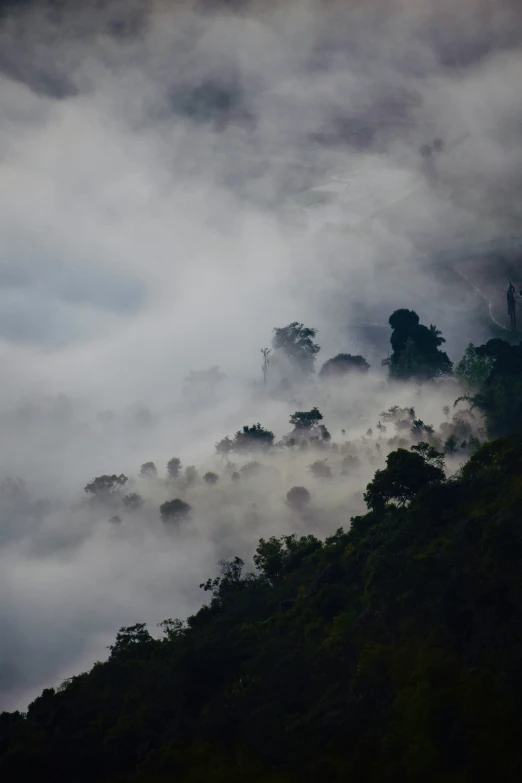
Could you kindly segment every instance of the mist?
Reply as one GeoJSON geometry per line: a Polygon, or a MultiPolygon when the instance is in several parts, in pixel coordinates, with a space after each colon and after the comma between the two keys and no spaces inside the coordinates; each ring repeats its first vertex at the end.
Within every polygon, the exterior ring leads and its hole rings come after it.
{"type": "Polygon", "coordinates": [[[199,585],[216,571],[218,559],[240,554],[249,566],[258,538],[289,533],[327,535],[364,510],[363,491],[391,447],[375,428],[382,412],[395,405],[411,408],[425,421],[439,428],[460,390],[455,382],[423,387],[390,385],[381,361],[389,352],[388,316],[398,307],[410,307],[443,331],[449,356],[456,362],[469,342],[480,343],[505,325],[503,307],[505,271],[522,246],[518,234],[522,172],[521,21],[512,2],[397,2],[210,5],[205,3],[4,4],[0,18],[0,353],[2,360],[0,482],[0,698],[4,709],[24,708],[38,692],[102,658],[120,626],[140,621],[154,629],[165,617],[186,617],[205,600],[199,585]],[[296,321],[315,327],[321,350],[315,366],[342,351],[366,356],[371,372],[340,387],[295,378],[289,393],[278,390],[285,368],[271,363],[266,390],[262,383],[260,350],[271,345],[272,329],[296,321]],[[217,441],[258,420],[280,439],[291,430],[289,415],[318,405],[337,451],[277,449],[270,455],[223,459],[214,453],[217,441]],[[96,476],[123,472],[146,503],[111,525],[112,512],[85,496],[84,486],[96,476]],[[218,484],[168,482],[165,465],[171,457],[219,475],[218,484]],[[160,520],[159,505],[179,495],[193,507],[192,523],[173,534],[160,520]],[[217,365],[225,376],[212,393],[187,384],[189,374],[217,365]],[[284,500],[291,486],[307,486],[312,498],[306,514],[295,513],[284,500]],[[497,244],[502,260],[470,271],[469,260],[497,244]],[[325,458],[332,470],[331,481],[315,477],[308,466],[325,458]],[[231,475],[253,460],[261,462],[258,472],[232,483],[231,475]],[[140,465],[150,460],[158,466],[158,479],[138,479],[140,465]],[[342,459],[351,453],[360,460],[357,470],[343,476],[342,459]]]}

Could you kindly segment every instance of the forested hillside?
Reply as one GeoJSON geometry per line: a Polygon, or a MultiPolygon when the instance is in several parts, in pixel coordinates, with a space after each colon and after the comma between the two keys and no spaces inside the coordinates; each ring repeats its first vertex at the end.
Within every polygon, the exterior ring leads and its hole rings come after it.
{"type": "Polygon", "coordinates": [[[354,519],[350,528],[321,541],[311,535],[261,539],[255,555],[256,573],[245,573],[239,557],[221,563],[221,576],[202,584],[209,602],[186,622],[166,620],[163,640],[154,640],[142,624],[120,629],[107,661],[68,681],[60,690],[46,689],[25,714],[2,714],[0,771],[5,780],[31,781],[41,777],[65,782],[262,781],[473,781],[485,775],[496,780],[517,781],[522,777],[521,730],[522,587],[521,582],[522,437],[512,436],[487,443],[450,480],[444,480],[439,455],[402,450],[390,453],[385,469],[378,471],[365,496],[372,511],[354,519]]]}

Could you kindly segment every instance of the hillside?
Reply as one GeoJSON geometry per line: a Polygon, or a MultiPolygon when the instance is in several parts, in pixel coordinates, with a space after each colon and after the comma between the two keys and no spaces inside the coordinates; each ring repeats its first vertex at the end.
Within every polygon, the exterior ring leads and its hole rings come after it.
{"type": "Polygon", "coordinates": [[[473,781],[483,773],[503,781],[521,780],[522,758],[519,750],[522,646],[521,536],[519,519],[522,506],[522,437],[498,439],[483,446],[451,480],[441,480],[440,459],[398,449],[369,486],[366,498],[373,510],[323,542],[310,535],[261,540],[255,558],[257,573],[244,575],[239,558],[222,563],[222,576],[203,585],[210,602],[185,623],[166,621],[162,641],[152,639],[142,624],[120,630],[108,661],[70,680],[57,692],[48,688],[27,712],[1,715],[0,772],[5,780],[31,781],[41,776],[58,781],[142,782],[177,781],[389,781],[394,780],[473,781]]]}

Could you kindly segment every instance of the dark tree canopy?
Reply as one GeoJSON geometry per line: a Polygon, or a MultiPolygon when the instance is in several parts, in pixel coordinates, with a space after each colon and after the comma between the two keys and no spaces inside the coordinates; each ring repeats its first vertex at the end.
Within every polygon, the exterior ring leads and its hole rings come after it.
{"type": "Polygon", "coordinates": [[[212,485],[216,484],[218,482],[219,476],[214,472],[208,471],[210,472],[205,473],[203,477],[203,479],[207,484],[212,485]]]}
{"type": "Polygon", "coordinates": [[[400,453],[388,461],[388,472],[402,464],[396,487],[381,487],[380,500],[368,513],[352,519],[349,531],[340,528],[321,541],[311,534],[262,538],[254,554],[255,573],[245,570],[244,559],[230,555],[210,577],[194,574],[193,585],[201,584],[205,604],[184,622],[170,618],[162,624],[163,638],[154,638],[141,622],[120,629],[107,660],[53,688],[47,688],[24,711],[0,714],[0,779],[27,783],[41,779],[61,783],[244,783],[352,783],[472,783],[483,780],[516,783],[522,779],[521,731],[522,587],[520,576],[522,556],[521,504],[522,436],[516,435],[485,444],[450,480],[426,473],[429,445],[409,454],[415,464],[400,453]],[[387,506],[387,497],[400,503],[387,506]]]}
{"type": "Polygon", "coordinates": [[[452,364],[447,355],[439,349],[445,341],[440,332],[434,325],[427,327],[419,323],[419,316],[413,311],[405,309],[396,310],[388,319],[393,331],[390,340],[394,352],[388,361],[391,377],[405,380],[414,378],[421,380],[426,380],[451,373],[452,364]]]}
{"type": "Polygon", "coordinates": [[[364,373],[368,372],[370,366],[366,360],[360,355],[354,355],[341,353],[326,361],[321,368],[319,375],[322,379],[332,379],[341,378],[353,373],[364,373]]]}
{"type": "MultiPolygon", "coordinates": [[[[238,430],[234,437],[230,451],[244,452],[255,451],[264,451],[272,446],[274,442],[274,433],[266,429],[258,423],[250,427],[245,425],[242,430],[238,430]]],[[[220,445],[218,443],[218,451],[220,445]]]]}
{"type": "Polygon", "coordinates": [[[324,418],[316,406],[315,407],[309,411],[296,411],[290,418],[290,423],[296,430],[307,431],[311,430],[318,425],[319,422],[324,418]]]}
{"type": "Polygon", "coordinates": [[[441,467],[430,463],[419,453],[409,451],[401,448],[389,454],[386,461],[387,465],[385,469],[377,471],[373,480],[367,487],[364,498],[369,508],[376,509],[382,508],[391,501],[395,501],[398,505],[403,505],[411,500],[422,489],[431,483],[444,480],[445,474],[441,467]]]}
{"type": "Polygon", "coordinates": [[[508,434],[513,431],[522,430],[522,342],[518,345],[512,345],[500,339],[492,339],[485,344],[476,348],[475,353],[477,358],[490,363],[490,369],[487,376],[473,396],[463,398],[470,401],[472,406],[480,410],[485,418],[489,434],[494,437],[508,434]]]}
{"type": "Polygon", "coordinates": [[[85,493],[101,497],[113,494],[119,490],[127,483],[128,479],[124,474],[104,475],[97,477],[91,482],[86,485],[84,489],[85,493]]]}
{"type": "Polygon", "coordinates": [[[272,345],[274,349],[282,351],[296,369],[306,374],[312,373],[314,369],[315,357],[320,349],[319,345],[314,343],[313,340],[317,333],[316,329],[305,327],[302,323],[294,322],[287,326],[273,329],[274,335],[272,341],[272,345]]]}
{"type": "Polygon", "coordinates": [[[288,506],[298,511],[302,511],[308,504],[311,498],[309,491],[305,487],[299,486],[295,486],[288,491],[286,495],[286,501],[288,506]]]}
{"type": "Polygon", "coordinates": [[[170,522],[179,523],[188,517],[192,510],[190,505],[178,498],[170,501],[167,501],[160,506],[160,513],[161,517],[164,522],[170,522]]]}

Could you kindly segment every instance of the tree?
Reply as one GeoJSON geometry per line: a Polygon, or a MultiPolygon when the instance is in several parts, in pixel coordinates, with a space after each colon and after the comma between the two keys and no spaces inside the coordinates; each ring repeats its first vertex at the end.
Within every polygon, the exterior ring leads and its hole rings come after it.
{"type": "Polygon", "coordinates": [[[499,436],[507,434],[522,427],[522,342],[518,345],[512,345],[500,339],[493,339],[475,349],[476,354],[479,358],[488,360],[492,362],[491,370],[487,378],[473,396],[465,396],[457,400],[455,404],[461,399],[468,400],[473,408],[478,408],[485,417],[488,431],[491,436],[499,436]]]}
{"type": "Polygon", "coordinates": [[[385,363],[389,366],[391,377],[405,380],[409,379],[426,380],[451,373],[452,364],[447,355],[438,349],[445,341],[440,332],[433,324],[429,327],[419,324],[419,316],[413,311],[405,309],[396,310],[390,317],[388,322],[392,328],[392,334],[390,340],[393,351],[392,355],[385,363]]]}
{"type": "Polygon", "coordinates": [[[170,501],[167,501],[160,506],[160,514],[163,522],[172,522],[178,524],[190,516],[192,509],[190,505],[178,498],[170,501]]]}
{"type": "Polygon", "coordinates": [[[114,645],[109,646],[111,653],[111,659],[118,655],[126,652],[141,645],[147,644],[153,641],[152,637],[146,628],[146,624],[142,623],[138,623],[128,627],[123,627],[118,631],[114,645]]]}
{"type": "Polygon", "coordinates": [[[295,486],[288,491],[286,495],[286,502],[288,506],[295,510],[300,512],[303,511],[310,501],[311,497],[309,492],[305,487],[299,486],[295,486]]]}
{"type": "Polygon", "coordinates": [[[363,374],[368,372],[370,366],[366,360],[360,355],[354,355],[341,353],[326,361],[321,368],[319,373],[319,377],[324,380],[331,379],[340,379],[344,378],[348,375],[355,374],[363,374]]]}
{"type": "Polygon", "coordinates": [[[198,472],[195,466],[188,466],[185,470],[185,479],[188,484],[194,483],[198,480],[199,476],[198,472]]]}
{"type": "Polygon", "coordinates": [[[142,464],[140,470],[140,477],[147,479],[153,479],[157,478],[157,468],[153,462],[147,462],[142,464]]]}
{"type": "Polygon", "coordinates": [[[444,469],[444,454],[438,451],[427,442],[421,442],[412,446],[411,450],[417,453],[425,459],[425,461],[441,469],[444,469]]]}
{"type": "Polygon", "coordinates": [[[332,472],[330,467],[326,463],[327,459],[316,461],[309,466],[309,469],[315,477],[323,479],[332,477],[332,472]]]}
{"type": "Polygon", "coordinates": [[[304,374],[311,374],[314,370],[315,358],[321,347],[313,342],[317,333],[316,329],[305,327],[302,323],[294,322],[285,327],[273,329],[274,335],[272,341],[272,345],[274,349],[283,352],[293,366],[298,370],[304,374]]]}
{"type": "Polygon", "coordinates": [[[233,451],[244,452],[269,449],[273,445],[274,437],[274,433],[266,429],[258,423],[251,426],[244,426],[242,430],[237,432],[234,439],[232,449],[233,451]]]}
{"type": "Polygon", "coordinates": [[[123,503],[129,511],[136,511],[142,508],[144,501],[142,497],[137,493],[131,493],[123,497],[123,503]]]}
{"type": "Polygon", "coordinates": [[[368,484],[364,497],[368,507],[374,510],[379,510],[383,508],[391,501],[396,501],[398,505],[404,505],[413,499],[418,492],[430,483],[444,480],[445,476],[443,470],[435,465],[430,463],[419,453],[409,451],[400,448],[388,455],[385,469],[376,471],[373,481],[368,484]]]}
{"type": "Polygon", "coordinates": [[[167,472],[170,479],[178,479],[182,466],[181,460],[177,457],[172,457],[167,463],[167,472]]]}
{"type": "Polygon", "coordinates": [[[114,475],[103,475],[96,478],[85,486],[84,490],[87,494],[91,494],[97,497],[102,498],[107,497],[116,493],[127,483],[128,479],[124,474],[114,475]]]}
{"type": "Polygon", "coordinates": [[[219,478],[218,474],[209,471],[203,476],[203,480],[209,485],[213,485],[217,483],[219,478]]]}
{"type": "Polygon", "coordinates": [[[494,358],[490,355],[482,355],[478,353],[476,348],[471,342],[466,349],[464,355],[458,364],[455,370],[456,377],[470,389],[476,389],[480,388],[490,375],[494,364],[494,358]]]}
{"type": "Polygon", "coordinates": [[[296,430],[309,431],[315,427],[324,418],[316,406],[309,411],[296,411],[290,418],[290,424],[292,424],[296,430]]]}

